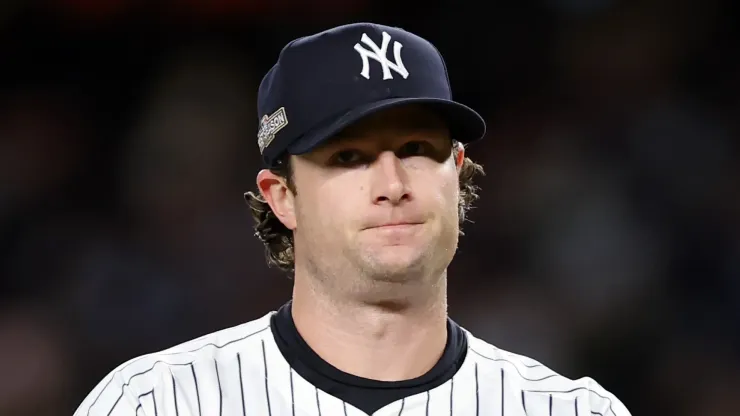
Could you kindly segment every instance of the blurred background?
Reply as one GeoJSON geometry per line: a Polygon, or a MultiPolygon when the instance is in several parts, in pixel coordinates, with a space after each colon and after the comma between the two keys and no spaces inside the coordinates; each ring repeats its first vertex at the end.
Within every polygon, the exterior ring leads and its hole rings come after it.
{"type": "Polygon", "coordinates": [[[619,397],[635,415],[709,416],[734,414],[740,406],[740,192],[740,68],[738,10],[729,0],[530,0],[483,3],[446,0],[411,2],[376,0],[53,0],[37,1],[3,0],[0,4],[0,364],[0,416],[68,416],[99,379],[124,360],[262,316],[290,298],[291,280],[266,265],[242,193],[253,188],[259,165],[255,106],[257,85],[287,41],[337,24],[365,20],[401,26],[434,41],[447,60],[455,98],[481,111],[489,125],[488,139],[467,149],[469,155],[484,166],[488,174],[477,182],[483,190],[450,273],[450,313],[459,323],[500,348],[531,356],[569,377],[591,376],[619,397]]]}

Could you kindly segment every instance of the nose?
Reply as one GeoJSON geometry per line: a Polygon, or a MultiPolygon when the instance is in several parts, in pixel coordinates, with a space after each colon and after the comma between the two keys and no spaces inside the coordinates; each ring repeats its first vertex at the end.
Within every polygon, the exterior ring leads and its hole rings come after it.
{"type": "Polygon", "coordinates": [[[409,188],[407,172],[400,159],[393,152],[387,151],[380,154],[373,165],[373,200],[375,204],[381,204],[388,203],[393,205],[397,205],[406,200],[410,200],[412,195],[409,188]]]}

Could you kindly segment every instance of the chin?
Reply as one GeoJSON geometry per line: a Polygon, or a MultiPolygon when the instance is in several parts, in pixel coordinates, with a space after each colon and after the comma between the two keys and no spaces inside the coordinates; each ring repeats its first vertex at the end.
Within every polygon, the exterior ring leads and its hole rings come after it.
{"type": "Polygon", "coordinates": [[[403,282],[417,280],[423,278],[429,271],[431,264],[431,259],[417,248],[413,248],[405,246],[395,246],[393,247],[388,247],[379,253],[375,253],[367,258],[366,267],[375,280],[393,282],[403,282]]]}

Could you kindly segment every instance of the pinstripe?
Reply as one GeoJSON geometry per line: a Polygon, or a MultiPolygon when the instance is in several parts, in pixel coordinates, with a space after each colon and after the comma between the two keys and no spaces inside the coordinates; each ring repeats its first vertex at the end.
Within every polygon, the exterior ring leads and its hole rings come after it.
{"type": "Polygon", "coordinates": [[[237,353],[237,358],[239,377],[240,388],[241,396],[242,408],[242,412],[243,416],[247,416],[246,415],[245,396],[243,382],[242,368],[241,357],[240,353],[237,353]]]}
{"type": "Polygon", "coordinates": [[[453,410],[453,402],[454,382],[454,376],[451,380],[450,378],[450,416],[452,416],[453,410]]]}
{"type": "Polygon", "coordinates": [[[195,387],[198,406],[198,412],[199,416],[202,416],[201,402],[200,397],[198,382],[194,366],[192,362],[191,361],[190,366],[191,370],[195,387]]]}
{"type": "Polygon", "coordinates": [[[479,383],[478,368],[478,364],[476,361],[475,366],[475,373],[474,371],[475,377],[475,382],[476,404],[475,409],[476,407],[476,416],[480,415],[479,414],[479,407],[480,403],[479,392],[479,383]]]}
{"type": "Polygon", "coordinates": [[[293,376],[293,372],[292,368],[289,367],[289,371],[290,389],[291,404],[292,412],[292,416],[295,416],[295,402],[294,395],[293,376]]]}
{"type": "MultiPolygon", "coordinates": [[[[123,396],[123,394],[121,394],[118,398],[113,404],[111,408],[108,413],[108,416],[110,416],[117,405],[120,401],[123,396]]],[[[89,413],[89,410],[88,411],[89,413]]]]}
{"type": "Polygon", "coordinates": [[[524,408],[525,415],[527,414],[526,403],[525,396],[525,392],[523,389],[521,392],[521,399],[523,410],[524,408]]]}
{"type": "Polygon", "coordinates": [[[265,378],[265,383],[264,381],[265,389],[266,399],[268,410],[268,415],[272,416],[268,382],[268,368],[266,358],[266,354],[264,340],[261,341],[263,362],[265,378]]]}
{"type": "Polygon", "coordinates": [[[505,374],[503,368],[500,370],[501,374],[501,416],[505,416],[505,405],[504,407],[505,401],[505,385],[504,380],[505,374]]]}
{"type": "Polygon", "coordinates": [[[172,382],[173,396],[173,400],[175,412],[175,416],[179,416],[179,412],[177,398],[177,392],[176,381],[174,375],[171,374],[172,382]]]}
{"type": "Polygon", "coordinates": [[[223,393],[221,383],[220,376],[218,368],[218,363],[216,359],[214,359],[214,364],[216,377],[218,386],[219,394],[219,416],[221,416],[223,412],[223,393]]]}
{"type": "Polygon", "coordinates": [[[154,392],[154,390],[152,390],[151,394],[153,403],[154,411],[154,416],[158,416],[158,413],[156,399],[154,392]]]}

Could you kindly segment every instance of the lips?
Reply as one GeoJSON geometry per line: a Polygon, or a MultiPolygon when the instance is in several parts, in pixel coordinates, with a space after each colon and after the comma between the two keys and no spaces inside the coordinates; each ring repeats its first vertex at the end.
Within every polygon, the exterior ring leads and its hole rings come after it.
{"type": "Polygon", "coordinates": [[[422,224],[422,222],[408,221],[404,221],[400,222],[395,222],[383,223],[366,227],[365,229],[402,229],[411,227],[422,224]]]}

